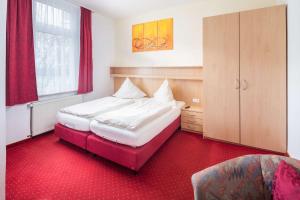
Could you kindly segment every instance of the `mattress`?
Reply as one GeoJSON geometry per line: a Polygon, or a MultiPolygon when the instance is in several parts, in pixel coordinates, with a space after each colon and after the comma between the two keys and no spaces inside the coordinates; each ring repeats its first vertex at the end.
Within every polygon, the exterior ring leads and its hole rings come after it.
{"type": "Polygon", "coordinates": [[[134,147],[139,147],[144,145],[150,141],[162,131],[170,124],[179,117],[181,112],[181,108],[184,106],[184,102],[177,101],[175,106],[170,110],[144,125],[134,130],[130,130],[114,127],[104,124],[100,123],[96,120],[92,120],[90,124],[90,130],[96,135],[103,138],[117,143],[126,145],[134,147]]]}
{"type": "MultiPolygon", "coordinates": [[[[90,124],[93,118],[91,117],[83,117],[67,113],[61,112],[59,111],[57,114],[57,122],[67,127],[75,130],[87,132],[90,131],[90,124]]],[[[132,98],[133,102],[144,101],[148,99],[149,98],[141,98],[139,99],[133,99],[132,98]]],[[[110,111],[116,109],[120,108],[121,107],[117,107],[115,108],[111,108],[110,111]]],[[[117,98],[115,97],[110,97],[113,98],[117,98]]],[[[125,104],[124,106],[126,106],[125,104]]]]}
{"type": "Polygon", "coordinates": [[[93,118],[87,118],[76,116],[71,114],[61,113],[63,112],[58,112],[57,117],[57,122],[67,127],[75,130],[87,132],[90,131],[90,123],[92,119],[93,118]]]}

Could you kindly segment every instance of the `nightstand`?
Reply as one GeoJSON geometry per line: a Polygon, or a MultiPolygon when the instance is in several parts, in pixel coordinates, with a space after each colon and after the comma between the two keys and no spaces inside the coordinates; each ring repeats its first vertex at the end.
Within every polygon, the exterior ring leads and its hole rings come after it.
{"type": "Polygon", "coordinates": [[[203,109],[200,107],[192,107],[192,106],[189,108],[183,108],[181,114],[181,129],[186,131],[198,133],[202,133],[203,131],[203,109]]]}

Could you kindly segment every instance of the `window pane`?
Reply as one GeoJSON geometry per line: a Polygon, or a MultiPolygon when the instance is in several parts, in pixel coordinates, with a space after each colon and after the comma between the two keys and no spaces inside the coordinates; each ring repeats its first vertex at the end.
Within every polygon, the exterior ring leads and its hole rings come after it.
{"type": "Polygon", "coordinates": [[[43,1],[45,0],[34,0],[34,7],[33,11],[34,25],[35,49],[35,54],[38,92],[39,96],[68,92],[77,90],[79,59],[79,29],[80,8],[64,1],[52,0],[43,1]]]}

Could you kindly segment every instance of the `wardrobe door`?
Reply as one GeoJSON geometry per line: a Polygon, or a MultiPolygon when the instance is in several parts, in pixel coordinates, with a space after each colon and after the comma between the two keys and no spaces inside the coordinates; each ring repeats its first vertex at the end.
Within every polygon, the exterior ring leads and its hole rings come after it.
{"type": "Polygon", "coordinates": [[[286,114],[287,110],[286,97],[286,80],[286,15],[286,6],[275,6],[277,7],[266,8],[250,11],[240,13],[240,61],[241,95],[241,143],[245,145],[281,152],[286,152],[286,114]]]}
{"type": "Polygon", "coordinates": [[[203,22],[203,36],[204,56],[203,60],[204,74],[204,124],[204,136],[207,137],[236,143],[240,143],[239,130],[239,13],[230,14],[205,18],[203,22]]]}

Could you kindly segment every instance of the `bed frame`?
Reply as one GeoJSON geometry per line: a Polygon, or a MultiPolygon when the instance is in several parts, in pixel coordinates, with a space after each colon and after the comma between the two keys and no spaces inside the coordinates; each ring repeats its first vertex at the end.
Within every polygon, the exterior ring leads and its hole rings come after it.
{"type": "Polygon", "coordinates": [[[86,149],[87,147],[87,139],[89,135],[93,134],[93,133],[89,131],[89,132],[80,131],[69,128],[59,123],[55,125],[55,129],[54,133],[61,139],[62,139],[79,147],[83,149],[86,149]]]}
{"type": "Polygon", "coordinates": [[[167,127],[149,142],[142,146],[136,148],[116,143],[110,141],[97,136],[91,132],[87,132],[77,131],[64,126],[60,124],[56,124],[55,129],[55,134],[62,139],[86,150],[101,157],[105,158],[121,165],[135,171],[139,171],[141,168],[152,156],[176,131],[180,126],[180,117],[175,120],[167,127]]]}
{"type": "Polygon", "coordinates": [[[168,79],[171,88],[175,99],[179,101],[184,101],[188,105],[193,106],[202,107],[201,103],[197,103],[193,102],[193,99],[203,99],[203,67],[199,66],[178,66],[174,67],[111,67],[110,70],[111,77],[113,78],[114,84],[114,91],[117,91],[127,76],[131,81],[141,89],[149,96],[151,97],[159,87],[165,79],[168,79]]]}
{"type": "MultiPolygon", "coordinates": [[[[176,100],[187,102],[186,103],[191,106],[202,106],[198,104],[196,104],[191,100],[194,98],[202,99],[203,95],[202,89],[203,87],[203,68],[200,66],[192,66],[188,67],[110,67],[110,74],[114,81],[114,90],[116,91],[120,86],[126,77],[128,77],[149,96],[153,96],[153,94],[161,84],[164,79],[168,79],[176,100]]],[[[168,126],[160,133],[150,141],[144,145],[136,148],[112,142],[97,136],[90,132],[83,132],[70,129],[58,123],[55,127],[55,134],[62,139],[80,147],[90,152],[117,163],[133,170],[138,171],[165,142],[180,126],[180,116],[168,126]]]]}

